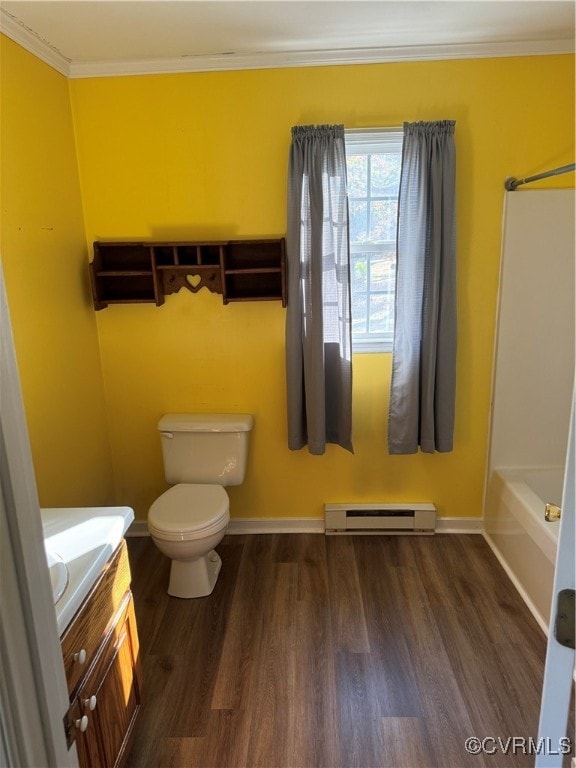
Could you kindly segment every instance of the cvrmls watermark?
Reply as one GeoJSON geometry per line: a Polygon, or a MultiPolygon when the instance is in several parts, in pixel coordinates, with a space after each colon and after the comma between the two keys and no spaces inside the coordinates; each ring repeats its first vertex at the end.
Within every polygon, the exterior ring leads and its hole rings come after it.
{"type": "Polygon", "coordinates": [[[500,753],[506,755],[511,754],[534,755],[566,755],[572,753],[572,743],[569,737],[562,737],[557,742],[547,737],[536,739],[529,737],[513,736],[505,737],[487,737],[481,738],[473,736],[465,740],[465,748],[468,753],[474,755],[483,754],[492,755],[500,753]]]}

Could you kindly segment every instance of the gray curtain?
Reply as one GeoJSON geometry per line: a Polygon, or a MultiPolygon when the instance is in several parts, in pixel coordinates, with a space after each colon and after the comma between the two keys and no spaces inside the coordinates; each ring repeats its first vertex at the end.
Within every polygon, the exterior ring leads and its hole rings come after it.
{"type": "Polygon", "coordinates": [[[287,241],[288,299],[286,334],[286,357],[288,412],[288,442],[290,450],[298,450],[307,444],[311,454],[324,454],[326,443],[335,443],[352,452],[351,428],[352,392],[350,268],[349,257],[348,213],[344,127],[339,126],[297,126],[292,128],[292,141],[289,160],[287,241]]]}
{"type": "Polygon", "coordinates": [[[455,174],[454,121],[445,120],[436,122],[405,123],[398,214],[396,307],[388,433],[388,445],[390,454],[415,453],[419,448],[426,452],[453,450],[456,345],[455,174]]]}

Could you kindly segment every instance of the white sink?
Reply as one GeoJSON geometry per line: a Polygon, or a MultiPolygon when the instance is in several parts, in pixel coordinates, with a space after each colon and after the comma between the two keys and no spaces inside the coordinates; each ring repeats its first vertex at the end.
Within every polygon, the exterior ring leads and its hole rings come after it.
{"type": "Polygon", "coordinates": [[[62,557],[56,552],[45,542],[46,557],[50,575],[54,604],[56,605],[62,597],[68,586],[69,582],[69,573],[68,568],[62,557]]]}
{"type": "Polygon", "coordinates": [[[126,507],[99,507],[95,508],[61,508],[41,509],[45,548],[50,572],[58,630],[62,634],[87,595],[109,559],[120,543],[134,517],[133,509],[126,507]]]}

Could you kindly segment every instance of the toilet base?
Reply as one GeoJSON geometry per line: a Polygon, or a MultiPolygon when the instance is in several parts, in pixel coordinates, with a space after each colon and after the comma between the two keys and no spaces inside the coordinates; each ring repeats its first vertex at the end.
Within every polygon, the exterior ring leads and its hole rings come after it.
{"type": "Polygon", "coordinates": [[[204,556],[194,560],[172,560],[168,590],[169,595],[180,598],[194,598],[206,596],[212,593],[220,571],[222,563],[221,559],[215,550],[211,550],[204,556]]]}

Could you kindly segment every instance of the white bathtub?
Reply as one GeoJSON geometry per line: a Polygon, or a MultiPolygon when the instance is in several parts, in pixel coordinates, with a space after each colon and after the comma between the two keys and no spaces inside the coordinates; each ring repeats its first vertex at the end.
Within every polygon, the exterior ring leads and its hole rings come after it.
{"type": "Polygon", "coordinates": [[[547,633],[550,613],[559,524],[546,522],[544,517],[545,505],[550,502],[560,506],[562,501],[563,467],[546,468],[521,468],[493,470],[488,482],[485,506],[484,535],[486,539],[543,630],[547,633]]]}

